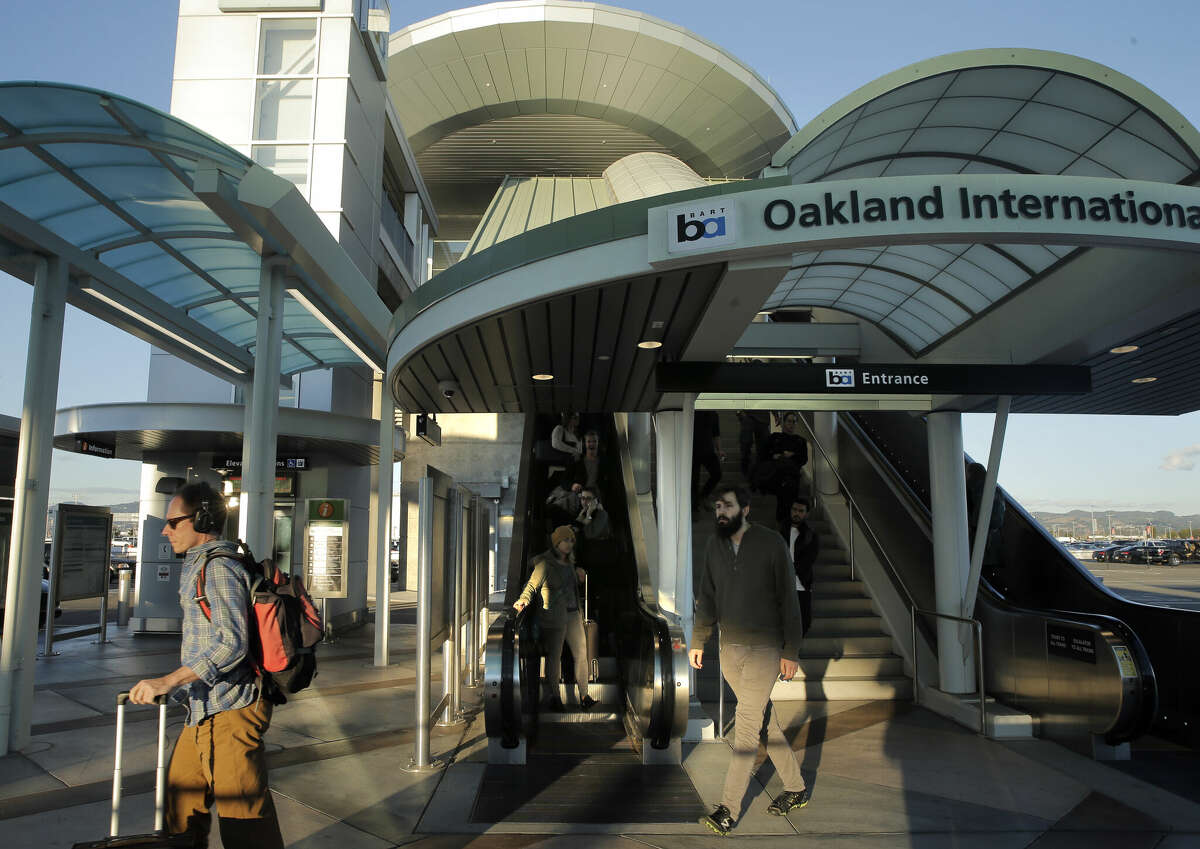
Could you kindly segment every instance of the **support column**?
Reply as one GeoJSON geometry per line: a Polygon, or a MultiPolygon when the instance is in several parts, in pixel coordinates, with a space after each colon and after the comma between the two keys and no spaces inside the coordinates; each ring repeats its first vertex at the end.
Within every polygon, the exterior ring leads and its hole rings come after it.
{"type": "Polygon", "coordinates": [[[282,259],[264,258],[261,265],[254,375],[248,404],[243,446],[239,533],[257,558],[273,557],[274,521],[273,517],[283,316],[286,264],[282,259]]]}
{"type": "Polygon", "coordinates": [[[656,452],[659,604],[679,615],[686,639],[690,640],[693,622],[691,469],[693,421],[695,394],[685,394],[679,411],[661,411],[654,414],[656,452]]]}
{"type": "MultiPolygon", "coordinates": [[[[969,553],[961,414],[956,412],[932,412],[928,417],[928,447],[930,462],[931,504],[932,510],[936,608],[939,613],[960,617],[969,566],[969,553]]],[[[975,691],[970,629],[951,621],[939,619],[937,623],[940,690],[949,693],[968,693],[975,691]]]]}
{"type": "Polygon", "coordinates": [[[68,265],[62,258],[36,258],[21,425],[16,465],[13,520],[7,578],[5,616],[0,654],[0,756],[29,745],[32,719],[35,656],[37,645],[40,587],[45,532],[68,275],[68,265]]]}
{"type": "Polygon", "coordinates": [[[371,517],[375,534],[375,594],[376,598],[374,666],[387,666],[389,660],[391,516],[393,484],[395,429],[395,409],[393,397],[381,373],[377,377],[380,435],[377,494],[371,517]]]}

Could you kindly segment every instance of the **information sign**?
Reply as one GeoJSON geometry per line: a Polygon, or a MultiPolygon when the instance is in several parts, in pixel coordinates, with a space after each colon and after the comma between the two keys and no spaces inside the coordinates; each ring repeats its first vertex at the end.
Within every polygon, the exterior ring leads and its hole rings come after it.
{"type": "Polygon", "coordinates": [[[307,499],[304,561],[305,565],[305,585],[313,598],[343,598],[347,596],[348,534],[348,502],[344,499],[322,499],[307,499]]]}
{"type": "Polygon", "coordinates": [[[1046,626],[1047,644],[1048,653],[1094,664],[1096,663],[1095,637],[1092,631],[1047,622],[1046,626]]]}
{"type": "Polygon", "coordinates": [[[54,532],[51,554],[51,565],[57,602],[94,598],[104,595],[108,588],[108,575],[111,550],[112,514],[107,508],[70,504],[58,504],[53,511],[54,532]]]}

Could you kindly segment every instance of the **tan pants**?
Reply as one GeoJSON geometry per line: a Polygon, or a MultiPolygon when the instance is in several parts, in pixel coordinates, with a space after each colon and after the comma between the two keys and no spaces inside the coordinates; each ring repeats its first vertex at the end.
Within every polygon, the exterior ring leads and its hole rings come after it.
{"type": "MultiPolygon", "coordinates": [[[[781,649],[772,647],[750,646],[722,643],[720,651],[721,672],[737,698],[733,747],[721,801],[736,820],[740,815],[742,801],[748,787],[758,750],[764,715],[775,682],[780,671],[781,649]]],[[[787,741],[773,710],[768,726],[767,752],[782,782],[785,791],[800,792],[806,787],[801,773],[799,758],[787,741]]]]}
{"type": "Polygon", "coordinates": [[[222,712],[206,718],[196,726],[185,726],[176,743],[167,772],[166,829],[171,834],[190,831],[200,837],[200,845],[206,846],[211,826],[211,809],[215,802],[218,811],[221,840],[226,849],[282,849],[283,843],[268,783],[263,737],[269,727],[273,705],[261,700],[244,708],[222,712]]]}
{"type": "Polygon", "coordinates": [[[580,701],[588,695],[588,682],[587,643],[581,613],[577,610],[567,614],[566,628],[542,628],[542,639],[546,660],[546,684],[554,698],[558,698],[561,673],[562,652],[564,641],[570,646],[573,655],[575,678],[580,701]]]}

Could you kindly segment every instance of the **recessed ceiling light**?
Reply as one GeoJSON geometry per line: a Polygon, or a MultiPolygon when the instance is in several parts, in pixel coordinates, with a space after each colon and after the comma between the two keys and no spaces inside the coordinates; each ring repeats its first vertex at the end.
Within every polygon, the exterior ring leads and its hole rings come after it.
{"type": "Polygon", "coordinates": [[[539,381],[547,381],[552,380],[554,376],[548,373],[538,373],[532,375],[532,379],[539,381]]]}
{"type": "Polygon", "coordinates": [[[650,340],[645,340],[637,343],[637,347],[644,349],[656,349],[662,347],[662,343],[660,341],[650,340]]]}
{"type": "Polygon", "coordinates": [[[1139,349],[1139,346],[1135,345],[1122,345],[1110,349],[1110,353],[1115,354],[1122,354],[1131,353],[1139,349]]]}
{"type": "Polygon", "coordinates": [[[1143,377],[1139,378],[1132,379],[1131,383],[1138,384],[1145,384],[1153,382],[1158,379],[1155,377],[1143,377]]]}
{"type": "Polygon", "coordinates": [[[597,356],[597,360],[602,361],[607,361],[611,359],[611,356],[602,354],[597,356]]]}

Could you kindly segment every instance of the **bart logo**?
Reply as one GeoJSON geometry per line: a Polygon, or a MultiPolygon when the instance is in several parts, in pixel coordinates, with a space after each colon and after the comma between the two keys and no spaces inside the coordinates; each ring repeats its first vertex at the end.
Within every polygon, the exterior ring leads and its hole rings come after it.
{"type": "Polygon", "coordinates": [[[728,204],[699,207],[673,207],[667,210],[668,238],[668,252],[674,252],[698,250],[734,243],[736,236],[736,208],[728,204]]]}
{"type": "Polygon", "coordinates": [[[825,369],[825,382],[827,387],[832,388],[853,388],[855,385],[855,374],[853,369],[832,369],[825,369]]]}

